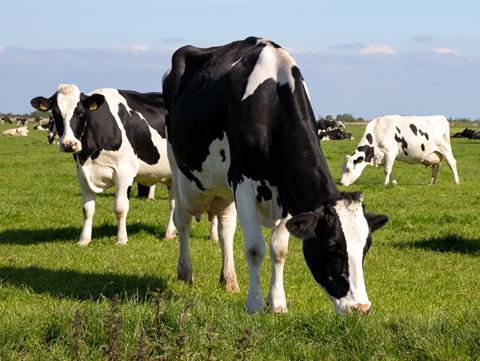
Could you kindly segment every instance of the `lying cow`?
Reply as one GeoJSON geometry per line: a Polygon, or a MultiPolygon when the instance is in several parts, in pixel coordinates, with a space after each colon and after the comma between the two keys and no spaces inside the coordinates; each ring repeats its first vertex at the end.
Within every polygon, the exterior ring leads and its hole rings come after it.
{"type": "Polygon", "coordinates": [[[29,132],[28,128],[26,126],[22,126],[22,127],[8,129],[2,132],[3,135],[8,136],[28,136],[28,132],[29,132]]]}
{"type": "MultiPolygon", "coordinates": [[[[51,110],[60,138],[59,143],[61,151],[73,153],[77,166],[77,175],[82,195],[84,221],[78,244],[86,246],[91,240],[96,195],[115,185],[116,189],[114,210],[118,220],[117,244],[126,244],[128,240],[126,225],[126,219],[129,208],[127,189],[135,179],[147,185],[152,185],[159,182],[169,186],[171,182],[171,173],[166,150],[163,96],[159,93],[140,93],[131,91],[112,89],[99,89],[89,94],[81,93],[77,86],[61,84],[51,98],[37,97],[31,100],[32,107],[42,111],[51,110]]],[[[175,228],[172,220],[174,204],[173,191],[169,191],[170,216],[165,238],[175,238],[175,228]]]]}
{"type": "Polygon", "coordinates": [[[330,130],[323,132],[319,133],[319,139],[323,141],[332,140],[347,140],[354,139],[353,135],[351,133],[347,132],[346,132],[342,129],[333,129],[335,130],[330,130]]]}
{"type": "Polygon", "coordinates": [[[432,167],[432,176],[429,183],[431,185],[435,183],[439,169],[440,162],[444,157],[451,170],[455,183],[459,185],[459,178],[457,173],[456,162],[451,149],[449,124],[445,116],[407,116],[391,115],[376,118],[367,125],[365,132],[353,154],[346,156],[343,166],[343,174],[340,181],[342,185],[349,186],[359,177],[366,166],[384,164],[385,170],[385,179],[384,184],[388,185],[390,181],[396,185],[396,180],[392,174],[392,170],[395,159],[410,163],[419,163],[432,167]]]}
{"type": "Polygon", "coordinates": [[[163,87],[167,112],[168,155],[171,163],[176,199],[174,219],[179,233],[180,253],[177,272],[179,279],[193,283],[192,267],[188,247],[192,215],[199,220],[203,212],[218,216],[222,258],[221,282],[227,290],[238,290],[233,254],[233,242],[237,212],[244,234],[245,253],[249,269],[248,313],[263,312],[263,299],[260,281],[260,271],[265,252],[265,243],[261,226],[272,228],[270,255],[272,263],[271,279],[268,303],[273,312],[287,312],[287,307],[283,283],[283,268],[288,249],[289,232],[302,239],[305,260],[316,281],[328,294],[338,312],[349,312],[355,309],[368,314],[371,304],[367,295],[363,274],[363,259],[371,244],[371,232],[379,228],[387,221],[387,217],[363,212],[360,193],[340,193],[331,176],[318,141],[314,117],[303,78],[293,58],[282,48],[268,40],[251,37],[228,45],[202,49],[191,46],[182,47],[173,54],[171,71],[164,78],[163,87]]]}
{"type": "Polygon", "coordinates": [[[480,130],[475,130],[467,128],[466,128],[461,132],[456,133],[451,137],[454,138],[461,138],[476,139],[480,139],[480,130]]]}

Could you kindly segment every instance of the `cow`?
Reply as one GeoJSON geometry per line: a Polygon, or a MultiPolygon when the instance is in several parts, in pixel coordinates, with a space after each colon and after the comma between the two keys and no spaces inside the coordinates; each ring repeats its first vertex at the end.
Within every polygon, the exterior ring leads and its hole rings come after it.
{"type": "Polygon", "coordinates": [[[17,117],[16,124],[19,125],[23,126],[27,125],[28,121],[28,118],[22,117],[17,117]]]}
{"type": "Polygon", "coordinates": [[[451,169],[455,183],[459,184],[456,162],[451,149],[449,123],[443,115],[431,116],[411,116],[389,115],[375,118],[368,124],[358,145],[352,155],[346,155],[342,168],[343,173],[339,184],[349,186],[360,176],[364,168],[368,165],[376,166],[384,164],[385,172],[384,186],[388,185],[391,181],[394,185],[398,183],[393,175],[392,170],[395,159],[412,164],[419,163],[432,167],[432,175],[428,184],[433,186],[437,177],[440,163],[443,157],[451,169]]]}
{"type": "Polygon", "coordinates": [[[480,130],[475,130],[467,128],[466,128],[461,132],[456,133],[451,137],[454,138],[461,138],[476,139],[480,139],[480,130]]]}
{"type": "Polygon", "coordinates": [[[3,135],[8,136],[28,136],[28,132],[29,132],[28,128],[26,126],[22,126],[22,127],[8,129],[2,132],[3,135]]]}
{"type": "Polygon", "coordinates": [[[13,124],[12,119],[8,116],[3,116],[0,118],[1,120],[1,124],[13,124]]]}
{"type": "MultiPolygon", "coordinates": [[[[61,151],[72,153],[77,165],[77,178],[79,182],[83,201],[83,227],[78,241],[78,245],[87,245],[91,240],[96,195],[115,185],[116,187],[114,210],[118,220],[117,244],[126,244],[128,240],[126,225],[126,219],[129,208],[127,189],[135,179],[147,185],[152,185],[159,182],[169,186],[171,182],[171,173],[166,151],[166,147],[163,98],[161,93],[140,93],[133,91],[104,88],[85,95],[76,85],[61,84],[51,98],[37,97],[31,100],[32,107],[42,111],[51,111],[60,137],[59,146],[61,151]]],[[[165,238],[175,238],[175,228],[172,220],[174,204],[173,191],[169,191],[170,216],[165,238]]]]}
{"type": "Polygon", "coordinates": [[[322,132],[319,133],[319,139],[323,141],[330,140],[347,140],[354,139],[353,135],[351,133],[347,132],[346,132],[342,129],[333,129],[335,130],[330,130],[322,132]]]}
{"type": "Polygon", "coordinates": [[[244,235],[245,254],[249,268],[249,287],[246,309],[248,313],[263,312],[263,299],[260,282],[260,269],[265,253],[265,243],[262,231],[262,225],[272,229],[270,248],[272,270],[268,303],[273,313],[288,312],[283,283],[283,268],[288,249],[289,232],[303,240],[303,249],[306,262],[314,278],[330,297],[337,312],[345,313],[356,310],[367,314],[372,306],[367,295],[363,274],[363,259],[371,244],[371,232],[380,228],[389,217],[363,212],[361,193],[340,193],[332,178],[318,141],[314,116],[303,77],[294,60],[287,51],[271,41],[262,38],[250,37],[227,45],[208,48],[182,47],[173,53],[171,70],[164,75],[163,86],[166,108],[166,119],[168,146],[167,150],[172,170],[176,202],[174,221],[179,234],[180,248],[177,275],[180,280],[193,283],[192,266],[188,247],[192,216],[198,220],[205,211],[211,216],[217,215],[222,259],[220,282],[229,291],[238,291],[238,286],[233,256],[233,241],[237,212],[244,235]]]}

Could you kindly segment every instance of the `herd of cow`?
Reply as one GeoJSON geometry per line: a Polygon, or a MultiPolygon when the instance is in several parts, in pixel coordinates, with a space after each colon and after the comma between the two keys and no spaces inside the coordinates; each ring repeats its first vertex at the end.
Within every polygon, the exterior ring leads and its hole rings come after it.
{"type": "MultiPolygon", "coordinates": [[[[388,222],[388,217],[364,211],[362,194],[339,191],[330,173],[318,140],[336,132],[348,139],[352,135],[343,131],[343,123],[315,122],[306,84],[295,61],[286,50],[273,42],[262,38],[249,37],[226,45],[208,48],[182,47],[173,53],[171,67],[163,77],[163,93],[146,93],[106,88],[84,93],[75,85],[61,84],[51,97],[37,97],[31,100],[32,107],[42,111],[50,111],[58,133],[60,151],[73,153],[83,202],[83,226],[78,243],[86,246],[91,240],[96,195],[116,185],[114,210],[118,220],[117,242],[124,245],[128,240],[126,222],[129,205],[127,191],[134,180],[145,185],[163,184],[168,187],[170,214],[165,238],[179,237],[180,247],[177,274],[182,281],[193,282],[192,266],[188,248],[192,217],[199,221],[205,212],[217,231],[222,253],[220,282],[229,292],[238,290],[233,253],[233,240],[238,216],[243,231],[246,257],[249,269],[247,313],[262,312],[264,304],[260,282],[260,269],[266,250],[262,226],[272,229],[269,249],[272,265],[268,304],[272,312],[281,313],[288,311],[282,278],[290,233],[302,240],[305,260],[315,280],[331,299],[337,312],[348,313],[354,310],[367,314],[371,308],[364,281],[363,260],[372,242],[372,233],[388,222]]],[[[432,166],[431,185],[435,180],[441,159],[445,158],[452,171],[455,183],[460,182],[450,144],[448,121],[442,116],[426,117],[385,116],[371,121],[353,154],[346,156],[341,184],[348,186],[356,180],[366,165],[385,165],[385,184],[393,181],[392,168],[395,159],[432,166]]]]}

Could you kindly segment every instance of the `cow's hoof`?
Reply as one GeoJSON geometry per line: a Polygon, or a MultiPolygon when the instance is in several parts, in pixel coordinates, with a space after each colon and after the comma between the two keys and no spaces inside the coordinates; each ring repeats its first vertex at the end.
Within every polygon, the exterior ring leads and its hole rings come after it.
{"type": "Polygon", "coordinates": [[[256,314],[263,313],[263,301],[261,300],[256,300],[258,301],[248,302],[247,301],[247,305],[246,310],[248,314],[256,314]]]}
{"type": "Polygon", "coordinates": [[[395,180],[393,180],[392,183],[393,186],[396,186],[397,185],[397,181],[395,180]]]}
{"type": "Polygon", "coordinates": [[[90,242],[90,240],[79,240],[77,243],[77,245],[82,246],[87,246],[90,242]]]}
{"type": "Polygon", "coordinates": [[[177,274],[177,278],[180,280],[185,282],[191,285],[193,285],[194,281],[194,278],[191,270],[187,270],[186,269],[182,270],[178,270],[177,274]]]}
{"type": "Polygon", "coordinates": [[[221,276],[220,283],[225,290],[230,293],[234,293],[239,292],[240,289],[239,288],[236,277],[230,277],[226,278],[222,277],[221,276]]]}
{"type": "Polygon", "coordinates": [[[117,240],[116,244],[118,245],[122,245],[123,246],[128,244],[128,239],[126,239],[122,240],[124,239],[119,240],[121,239],[117,240]]]}
{"type": "Polygon", "coordinates": [[[177,232],[175,231],[171,231],[173,232],[167,232],[164,237],[163,239],[166,240],[172,240],[176,238],[177,236],[177,232]]]}
{"type": "Polygon", "coordinates": [[[284,305],[280,306],[272,307],[271,310],[272,313],[288,313],[288,309],[286,305],[284,305]]]}

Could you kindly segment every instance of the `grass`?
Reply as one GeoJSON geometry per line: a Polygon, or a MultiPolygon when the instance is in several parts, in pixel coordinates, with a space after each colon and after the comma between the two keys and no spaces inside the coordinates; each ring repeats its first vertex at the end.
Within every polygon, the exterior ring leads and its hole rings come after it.
{"type": "MultiPolygon", "coordinates": [[[[389,215],[391,221],[374,235],[374,243],[366,259],[365,269],[367,288],[374,309],[368,317],[336,315],[329,300],[316,285],[305,264],[299,241],[291,238],[285,273],[285,283],[289,313],[285,315],[262,314],[251,317],[245,313],[248,276],[240,229],[235,237],[235,255],[240,293],[228,294],[219,287],[220,250],[218,245],[208,240],[208,224],[205,219],[193,225],[191,250],[196,284],[189,286],[176,280],[178,242],[161,240],[167,221],[167,196],[165,190],[157,186],[157,201],[149,202],[133,198],[128,219],[129,246],[115,246],[116,220],[112,212],[113,190],[97,198],[92,243],[86,248],[74,244],[80,232],[82,214],[80,196],[71,155],[58,153],[57,146],[47,146],[45,133],[31,130],[29,137],[12,138],[0,137],[0,360],[146,360],[150,359],[229,360],[350,360],[383,359],[475,360],[480,358],[480,194],[478,190],[480,142],[463,139],[452,140],[462,184],[455,186],[447,165],[442,165],[436,186],[426,187],[431,171],[419,165],[395,164],[394,171],[399,185],[383,187],[383,169],[370,167],[349,190],[362,190],[369,210],[389,215]]],[[[352,152],[363,131],[363,126],[349,127],[357,140],[321,143],[333,176],[339,180],[343,156],[352,152]]],[[[262,286],[266,297],[270,275],[270,261],[267,253],[262,274],[262,286]]]]}

